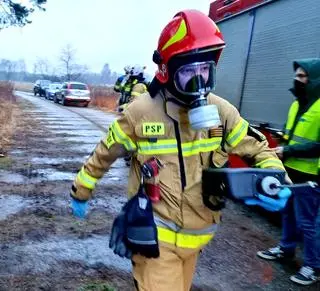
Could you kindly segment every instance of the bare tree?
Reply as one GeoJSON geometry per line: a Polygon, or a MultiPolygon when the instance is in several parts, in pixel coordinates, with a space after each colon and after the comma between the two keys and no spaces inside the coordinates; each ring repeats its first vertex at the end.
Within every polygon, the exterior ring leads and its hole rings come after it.
{"type": "Polygon", "coordinates": [[[110,67],[108,63],[105,63],[101,72],[101,78],[102,84],[109,84],[112,82],[110,81],[112,72],[111,73],[110,67]]]}
{"type": "Polygon", "coordinates": [[[17,80],[22,81],[24,81],[26,76],[27,70],[26,64],[24,59],[19,59],[16,63],[17,68],[16,72],[17,70],[17,77],[16,75],[17,80]]]}
{"type": "Polygon", "coordinates": [[[72,80],[76,80],[80,78],[88,69],[87,66],[78,64],[76,62],[76,51],[72,46],[71,44],[68,44],[62,48],[60,55],[60,60],[62,67],[63,74],[64,78],[68,81],[72,80]]]}
{"type": "Polygon", "coordinates": [[[37,58],[36,62],[34,64],[34,69],[33,67],[34,74],[39,74],[43,76],[41,77],[45,77],[49,75],[50,75],[50,65],[47,59],[43,58],[37,58]]]}
{"type": "Polygon", "coordinates": [[[0,30],[7,27],[12,26],[23,26],[32,22],[28,18],[29,15],[34,12],[35,8],[39,9],[43,11],[46,9],[43,6],[47,0],[28,0],[23,3],[17,3],[17,1],[9,0],[0,0],[0,30]]]}
{"type": "Polygon", "coordinates": [[[17,68],[17,63],[15,61],[11,61],[6,59],[2,59],[0,63],[0,71],[4,72],[5,80],[9,81],[10,80],[12,79],[14,73],[16,72],[17,68]]]}

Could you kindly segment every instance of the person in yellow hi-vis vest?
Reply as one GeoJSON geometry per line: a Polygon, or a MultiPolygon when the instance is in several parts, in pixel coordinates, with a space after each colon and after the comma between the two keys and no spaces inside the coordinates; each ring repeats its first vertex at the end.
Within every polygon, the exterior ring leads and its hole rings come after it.
{"type": "MultiPolygon", "coordinates": [[[[208,167],[216,157],[211,153],[220,152],[223,139],[225,152],[245,157],[258,167],[265,168],[285,169],[275,152],[270,149],[264,136],[251,128],[246,120],[242,118],[236,108],[227,101],[211,92],[215,86],[217,64],[225,44],[222,34],[215,23],[206,15],[196,10],[186,10],[176,14],[163,30],[160,36],[157,49],[153,55],[153,60],[159,67],[147,93],[142,94],[130,104],[119,119],[112,124],[106,137],[97,146],[76,177],[71,190],[73,214],[83,218],[87,210],[87,200],[91,198],[96,184],[115,160],[129,152],[133,154],[128,184],[129,203],[133,199],[140,188],[141,178],[141,166],[151,160],[156,160],[161,166],[156,186],[160,188],[160,200],[152,203],[153,222],[156,230],[156,238],[150,242],[150,246],[131,255],[130,249],[124,240],[114,246],[115,253],[132,259],[134,281],[137,290],[160,291],[183,291],[190,290],[198,256],[200,252],[215,235],[220,221],[220,209],[210,209],[204,204],[202,196],[202,171],[208,167]]],[[[138,245],[153,230],[149,227],[135,227],[135,240],[129,242],[138,245]]],[[[122,233],[125,226],[121,217],[126,214],[121,212],[116,220],[115,232],[122,233]]],[[[214,163],[220,166],[224,163],[225,159],[214,163]]],[[[145,207],[141,199],[141,208],[145,207]]]]}
{"type": "MultiPolygon", "coordinates": [[[[284,135],[284,139],[287,145],[276,148],[275,150],[279,157],[283,159],[285,166],[290,177],[294,183],[301,183],[309,181],[317,182],[320,187],[319,173],[320,158],[320,59],[303,59],[294,62],[295,77],[294,80],[294,87],[290,90],[296,97],[296,101],[294,101],[289,110],[284,135]]],[[[319,216],[320,202],[320,189],[319,187],[313,188],[309,187],[295,194],[289,199],[283,214],[283,225],[282,238],[279,245],[266,251],[260,251],[256,254],[261,258],[269,260],[284,260],[294,258],[296,246],[299,239],[299,229],[302,233],[304,246],[304,264],[298,273],[290,277],[291,280],[302,285],[309,285],[320,280],[320,235],[316,232],[320,232],[319,216]]]]}

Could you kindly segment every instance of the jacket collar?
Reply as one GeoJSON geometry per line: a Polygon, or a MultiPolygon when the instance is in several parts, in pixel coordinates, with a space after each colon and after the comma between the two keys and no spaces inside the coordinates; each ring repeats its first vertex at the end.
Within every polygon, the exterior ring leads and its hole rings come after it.
{"type": "Polygon", "coordinates": [[[166,114],[172,119],[182,124],[184,124],[189,125],[188,110],[188,109],[181,106],[170,100],[174,98],[174,97],[169,91],[165,89],[165,90],[159,92],[164,103],[164,109],[166,114]]]}

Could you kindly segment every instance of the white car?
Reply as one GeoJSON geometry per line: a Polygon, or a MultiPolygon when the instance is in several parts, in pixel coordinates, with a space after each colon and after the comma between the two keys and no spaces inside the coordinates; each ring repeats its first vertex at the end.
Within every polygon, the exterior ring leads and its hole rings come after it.
{"type": "Polygon", "coordinates": [[[89,88],[86,84],[78,82],[67,82],[63,83],[62,88],[55,94],[54,99],[53,99],[55,103],[61,102],[62,105],[75,104],[80,104],[85,107],[87,107],[90,101],[91,101],[89,88]]]}

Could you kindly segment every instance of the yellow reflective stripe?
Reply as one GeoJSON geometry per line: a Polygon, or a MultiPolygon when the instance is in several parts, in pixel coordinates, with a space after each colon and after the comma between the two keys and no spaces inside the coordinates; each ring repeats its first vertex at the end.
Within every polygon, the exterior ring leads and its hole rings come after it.
{"type": "Polygon", "coordinates": [[[282,163],[279,159],[273,158],[268,158],[254,165],[257,167],[264,168],[275,168],[284,169],[284,167],[282,163]]]}
{"type": "Polygon", "coordinates": [[[141,95],[143,93],[137,92],[132,92],[131,95],[136,97],[137,96],[141,95]]]}
{"type": "Polygon", "coordinates": [[[113,131],[115,140],[119,143],[124,145],[125,147],[128,151],[132,151],[136,149],[136,145],[134,143],[130,138],[130,137],[125,134],[119,125],[117,121],[115,121],[111,126],[111,130],[113,131]]]}
{"type": "Polygon", "coordinates": [[[240,141],[246,136],[248,128],[248,124],[249,125],[247,121],[243,119],[242,118],[239,122],[228,135],[226,140],[231,147],[233,147],[237,146],[240,141]]]}
{"type": "MultiPolygon", "coordinates": [[[[177,143],[176,139],[168,139],[164,140],[157,140],[157,142],[137,142],[138,146],[138,153],[148,155],[157,154],[168,154],[177,153],[178,151],[177,143]]],[[[182,145],[183,156],[187,157],[198,154],[201,152],[208,152],[212,151],[216,149],[220,146],[222,138],[220,137],[215,137],[213,138],[197,140],[192,142],[181,143],[181,147],[182,145]]]]}
{"type": "Polygon", "coordinates": [[[184,248],[193,248],[195,249],[205,245],[212,239],[214,235],[212,234],[195,235],[189,234],[177,233],[177,237],[176,246],[184,248]]]}
{"type": "Polygon", "coordinates": [[[186,24],[184,20],[182,20],[179,26],[179,27],[176,32],[166,43],[162,48],[161,50],[163,51],[170,46],[175,43],[181,40],[185,37],[187,33],[187,29],[186,24]]]}
{"type": "Polygon", "coordinates": [[[216,149],[220,146],[222,139],[221,137],[213,137],[213,138],[197,140],[192,142],[182,143],[183,156],[190,156],[195,155],[201,152],[208,152],[212,151],[216,149]]]}
{"type": "Polygon", "coordinates": [[[158,240],[167,243],[175,245],[178,247],[187,248],[193,248],[195,249],[203,246],[207,244],[214,236],[214,234],[199,234],[177,233],[171,230],[161,227],[157,227],[158,236],[158,240]]]}
{"type": "Polygon", "coordinates": [[[149,142],[137,142],[138,146],[138,153],[147,155],[158,154],[165,154],[178,153],[177,143],[176,139],[167,139],[165,140],[159,140],[155,143],[149,142]]]}
{"type": "Polygon", "coordinates": [[[85,188],[93,190],[94,189],[97,182],[97,179],[91,176],[87,173],[86,174],[85,170],[83,166],[82,168],[79,173],[78,172],[77,178],[81,185],[82,184],[85,188]]]}
{"type": "Polygon", "coordinates": [[[113,136],[113,132],[109,127],[108,134],[104,140],[103,139],[103,143],[107,146],[108,150],[115,142],[115,140],[113,136]]]}
{"type": "Polygon", "coordinates": [[[147,90],[147,87],[144,83],[143,85],[142,83],[144,92],[148,91],[147,90]]]}
{"type": "Polygon", "coordinates": [[[157,229],[158,236],[158,240],[164,242],[175,245],[176,241],[176,234],[172,231],[168,229],[161,227],[158,226],[157,229]]]}

